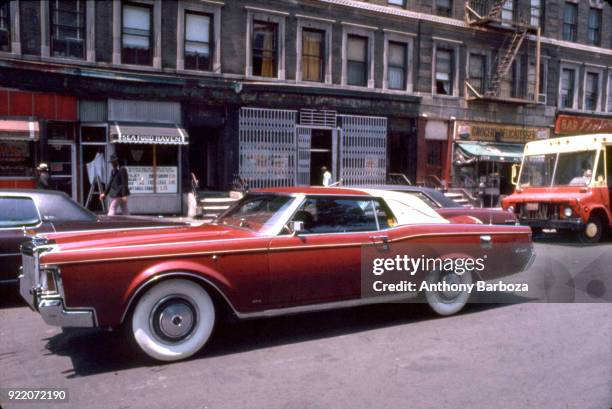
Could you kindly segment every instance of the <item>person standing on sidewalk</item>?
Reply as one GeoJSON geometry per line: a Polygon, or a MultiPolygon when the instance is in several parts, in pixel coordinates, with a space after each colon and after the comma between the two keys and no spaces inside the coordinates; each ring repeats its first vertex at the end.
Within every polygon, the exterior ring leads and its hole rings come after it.
{"type": "Polygon", "coordinates": [[[50,177],[48,165],[45,163],[40,163],[36,169],[37,178],[36,185],[36,189],[50,189],[50,177]]]}
{"type": "Polygon", "coordinates": [[[128,186],[128,174],[126,169],[120,165],[118,156],[114,154],[110,156],[110,162],[113,167],[109,181],[104,192],[100,196],[100,200],[104,200],[107,195],[111,198],[111,202],[109,206],[108,215],[111,216],[117,214],[117,208],[121,206],[121,212],[124,216],[129,214],[128,205],[128,198],[130,194],[128,186]]]}

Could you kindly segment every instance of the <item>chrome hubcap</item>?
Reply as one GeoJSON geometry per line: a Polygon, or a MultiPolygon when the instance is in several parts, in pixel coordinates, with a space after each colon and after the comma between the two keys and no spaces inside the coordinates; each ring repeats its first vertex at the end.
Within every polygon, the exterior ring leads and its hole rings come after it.
{"type": "Polygon", "coordinates": [[[196,326],[197,320],[197,315],[193,302],[181,296],[171,296],[160,300],[152,310],[151,319],[151,326],[154,334],[162,340],[168,342],[175,342],[183,340],[190,336],[196,326]]]}
{"type": "Polygon", "coordinates": [[[598,228],[596,224],[592,222],[591,222],[587,224],[585,229],[585,233],[587,237],[592,238],[596,236],[598,232],[598,228]]]}
{"type": "MultiPolygon", "coordinates": [[[[461,281],[458,275],[453,273],[448,273],[441,277],[440,281],[449,284],[460,284],[461,281]]],[[[439,292],[443,299],[448,300],[453,300],[459,295],[460,291],[453,291],[449,289],[439,292]]]]}

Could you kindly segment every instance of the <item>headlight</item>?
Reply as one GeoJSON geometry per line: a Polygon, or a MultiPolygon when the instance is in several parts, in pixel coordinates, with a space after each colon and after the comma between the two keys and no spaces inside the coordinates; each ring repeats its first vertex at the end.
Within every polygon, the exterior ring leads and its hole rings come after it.
{"type": "Polygon", "coordinates": [[[508,205],[507,211],[511,213],[514,213],[514,206],[510,205],[509,207],[508,205]]]}
{"type": "Polygon", "coordinates": [[[571,208],[570,207],[566,207],[563,212],[565,217],[568,218],[572,216],[573,212],[571,208]]]}

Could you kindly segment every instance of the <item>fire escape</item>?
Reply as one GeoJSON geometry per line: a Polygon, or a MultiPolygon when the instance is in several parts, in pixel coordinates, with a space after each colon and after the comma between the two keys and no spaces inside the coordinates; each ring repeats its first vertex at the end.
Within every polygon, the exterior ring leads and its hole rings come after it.
{"type": "Polygon", "coordinates": [[[484,78],[480,87],[476,87],[467,80],[465,81],[467,101],[481,100],[513,102],[518,104],[539,103],[540,63],[540,24],[532,25],[531,10],[527,4],[527,10],[515,9],[512,5],[522,3],[509,0],[466,0],[465,5],[466,22],[471,26],[480,29],[497,38],[501,43],[497,53],[497,57],[492,61],[490,75],[485,73],[484,78]],[[516,95],[505,95],[501,93],[502,83],[510,72],[514,62],[520,53],[535,62],[535,75],[526,75],[525,91],[516,95]],[[535,51],[533,40],[535,36],[535,51]],[[504,8],[511,5],[509,10],[504,8]]]}

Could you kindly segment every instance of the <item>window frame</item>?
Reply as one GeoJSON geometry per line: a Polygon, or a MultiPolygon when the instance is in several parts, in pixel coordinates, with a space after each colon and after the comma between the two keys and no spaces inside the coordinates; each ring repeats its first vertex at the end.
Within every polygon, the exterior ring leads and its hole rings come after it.
{"type": "Polygon", "coordinates": [[[336,21],[320,18],[301,15],[296,15],[297,19],[296,50],[296,72],[295,77],[297,82],[304,82],[312,84],[322,83],[323,84],[332,84],[332,24],[336,21]],[[323,80],[319,82],[304,80],[302,77],[302,59],[303,31],[304,29],[316,30],[324,32],[323,47],[323,70],[322,74],[323,80]]]}
{"type": "Polygon", "coordinates": [[[459,85],[459,70],[460,48],[461,42],[438,38],[434,38],[434,43],[433,47],[432,60],[431,94],[436,97],[451,98],[456,98],[460,97],[459,85]],[[451,85],[451,94],[442,94],[437,93],[437,82],[436,78],[437,70],[437,55],[439,49],[451,52],[451,73],[450,77],[451,85]]]}
{"type": "Polygon", "coordinates": [[[406,0],[387,0],[387,5],[390,6],[405,8],[406,6],[406,0]]]}
{"type": "Polygon", "coordinates": [[[572,109],[574,110],[578,108],[578,84],[579,86],[578,80],[580,71],[580,67],[574,64],[562,63],[559,68],[559,72],[558,95],[557,108],[563,110],[572,109]],[[569,107],[564,106],[563,103],[562,90],[563,74],[564,70],[573,71],[573,76],[572,105],[569,107]]]}
{"type": "Polygon", "coordinates": [[[285,41],[285,20],[289,13],[274,10],[256,9],[246,6],[247,12],[246,49],[245,76],[266,81],[281,80],[285,80],[285,54],[286,50],[285,41]],[[276,24],[276,37],[275,41],[276,47],[276,76],[272,77],[253,75],[253,27],[255,21],[276,24]]]}
{"type": "Polygon", "coordinates": [[[606,111],[608,112],[612,112],[612,70],[608,68],[607,83],[607,88],[606,86],[607,91],[606,106],[606,111]]]}
{"type": "MultiPolygon", "coordinates": [[[[77,4],[81,6],[81,12],[55,8],[60,6],[55,0],[51,0],[49,3],[49,44],[50,56],[56,58],[79,59],[86,59],[88,49],[87,32],[87,2],[84,0],[77,0],[77,4]],[[76,27],[81,36],[81,42],[82,52],[80,56],[68,55],[56,55],[54,48],[54,41],[63,41],[67,43],[69,42],[67,40],[55,39],[54,34],[56,26],[63,27],[68,27],[61,24],[56,24],[54,15],[55,16],[58,10],[65,13],[76,13],[81,15],[82,19],[82,27],[76,27]]],[[[75,27],[70,26],[73,30],[75,27]]]]}
{"type": "Polygon", "coordinates": [[[347,69],[347,85],[363,87],[367,86],[368,80],[368,67],[369,53],[368,55],[369,42],[368,37],[363,36],[355,34],[349,34],[347,37],[347,55],[346,59],[347,69]],[[351,40],[363,42],[364,60],[362,61],[355,60],[351,60],[348,55],[348,51],[351,40]],[[349,72],[351,70],[351,66],[355,66],[356,63],[363,66],[362,82],[358,84],[349,82],[350,79],[349,72]]]}
{"type": "MultiPolygon", "coordinates": [[[[183,48],[183,59],[184,69],[196,71],[213,71],[214,65],[214,55],[216,51],[214,37],[215,28],[214,21],[214,15],[205,12],[196,11],[189,9],[184,11],[183,15],[184,23],[183,48]],[[208,43],[200,42],[196,42],[199,44],[207,44],[209,49],[208,60],[208,66],[204,68],[200,68],[198,63],[196,63],[196,67],[187,67],[187,41],[194,42],[187,39],[187,19],[188,15],[194,15],[209,18],[209,39],[208,43]]],[[[200,57],[196,57],[198,62],[200,57]]]]}
{"type": "Polygon", "coordinates": [[[383,79],[383,89],[393,91],[398,91],[413,92],[413,61],[414,39],[416,35],[412,33],[406,33],[387,30],[384,36],[384,56],[383,79]],[[404,87],[400,89],[389,87],[389,80],[390,51],[390,43],[404,44],[406,53],[405,57],[404,76],[404,87]]]}
{"type": "Polygon", "coordinates": [[[142,3],[129,1],[121,2],[120,13],[120,63],[123,65],[142,66],[147,67],[154,65],[155,51],[155,38],[154,5],[147,3],[142,3]],[[149,42],[149,46],[148,50],[149,54],[148,58],[149,62],[146,64],[141,64],[137,62],[126,62],[125,59],[124,35],[125,37],[124,16],[124,11],[125,7],[133,7],[147,9],[149,12],[149,36],[148,34],[149,42]]]}
{"type": "Polygon", "coordinates": [[[210,73],[221,74],[221,5],[197,3],[193,2],[182,1],[178,3],[178,11],[177,22],[179,22],[177,29],[177,46],[176,63],[177,71],[198,74],[212,74],[210,73]],[[185,48],[184,48],[186,33],[186,13],[195,13],[206,14],[212,16],[211,23],[212,31],[210,39],[211,47],[211,70],[193,70],[185,68],[185,48]]]}
{"type": "Polygon", "coordinates": [[[374,51],[375,32],[377,28],[350,23],[342,22],[343,26],[342,55],[342,66],[341,85],[348,88],[357,88],[355,89],[371,88],[375,88],[374,51]],[[348,83],[348,40],[349,36],[354,36],[366,38],[366,54],[365,69],[366,67],[365,77],[366,81],[364,85],[353,85],[348,83]]]}
{"type": "Polygon", "coordinates": [[[589,10],[587,21],[587,36],[586,41],[588,45],[597,46],[597,47],[601,46],[602,38],[602,16],[603,14],[601,9],[592,7],[589,10]],[[597,23],[597,27],[593,27],[591,24],[591,17],[593,13],[597,13],[596,19],[597,23]],[[591,35],[595,38],[591,42],[591,35]]]}
{"type": "Polygon", "coordinates": [[[602,108],[602,92],[601,92],[603,84],[603,70],[599,69],[589,66],[587,66],[584,71],[583,83],[582,108],[584,111],[595,112],[605,111],[602,108]],[[595,86],[596,93],[595,110],[587,109],[587,80],[589,74],[593,74],[597,75],[597,83],[595,86]]]}
{"type": "Polygon", "coordinates": [[[0,48],[0,52],[5,52],[10,53],[12,49],[12,43],[13,39],[12,32],[13,31],[12,26],[13,24],[11,20],[12,10],[11,11],[12,5],[12,0],[8,0],[1,4],[6,7],[6,16],[2,18],[5,19],[6,28],[2,31],[6,31],[7,42],[5,51],[0,48]]]}
{"type": "Polygon", "coordinates": [[[487,89],[488,81],[487,83],[490,62],[489,61],[489,53],[483,50],[479,49],[469,49],[467,53],[466,70],[466,78],[468,81],[474,78],[471,76],[472,58],[477,57],[482,58],[482,76],[481,81],[482,89],[475,88],[482,96],[487,89]]]}
{"type": "Polygon", "coordinates": [[[443,7],[439,4],[439,0],[434,0],[433,5],[433,11],[435,15],[443,17],[452,18],[453,18],[454,14],[453,11],[454,7],[453,0],[448,0],[449,4],[449,7],[443,7]]]}
{"type": "Polygon", "coordinates": [[[326,58],[326,32],[323,30],[307,27],[303,27],[301,34],[301,41],[302,45],[301,49],[301,53],[299,57],[301,61],[300,67],[301,77],[301,81],[308,82],[323,83],[325,82],[326,58]],[[304,78],[304,74],[303,70],[305,57],[312,58],[318,57],[314,55],[306,55],[304,51],[304,32],[317,33],[321,35],[321,40],[319,46],[319,79],[304,78]]]}
{"type": "Polygon", "coordinates": [[[537,25],[534,27],[540,27],[543,31],[545,20],[544,15],[545,9],[544,11],[545,2],[542,0],[536,0],[538,3],[537,7],[534,7],[533,0],[531,0],[529,5],[530,9],[530,25],[532,25],[533,27],[534,17],[537,18],[537,25]],[[537,13],[534,14],[534,10],[537,10],[537,13]]]}
{"type": "Polygon", "coordinates": [[[579,15],[578,17],[579,9],[578,4],[570,1],[566,1],[563,8],[562,24],[561,31],[561,36],[564,41],[576,42],[577,40],[578,23],[579,15]],[[565,21],[566,11],[571,9],[574,10],[574,18],[573,22],[569,23],[565,21]],[[569,31],[571,39],[566,37],[566,27],[569,27],[570,33],[569,31]]]}

